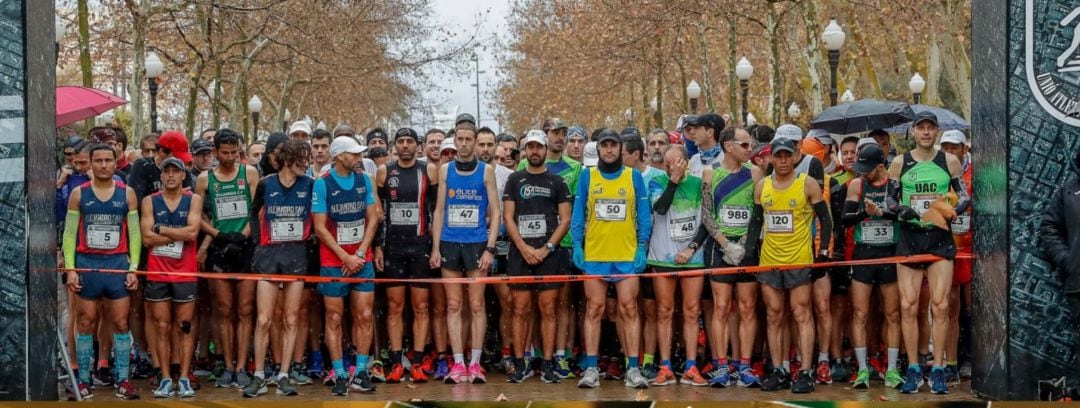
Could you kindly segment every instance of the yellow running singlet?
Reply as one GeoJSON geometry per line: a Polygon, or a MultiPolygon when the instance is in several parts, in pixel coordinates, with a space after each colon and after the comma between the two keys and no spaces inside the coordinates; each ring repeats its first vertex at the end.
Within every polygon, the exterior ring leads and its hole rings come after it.
{"type": "Polygon", "coordinates": [[[764,179],[761,197],[761,201],[764,211],[764,239],[761,251],[760,266],[809,264],[813,262],[811,228],[813,217],[813,211],[806,197],[805,187],[806,175],[800,173],[788,188],[782,190],[775,188],[773,176],[769,176],[764,179]]]}
{"type": "Polygon", "coordinates": [[[619,177],[614,180],[609,180],[603,177],[596,167],[590,169],[586,215],[584,255],[586,262],[632,262],[637,249],[636,214],[636,199],[631,168],[624,166],[619,177]]]}

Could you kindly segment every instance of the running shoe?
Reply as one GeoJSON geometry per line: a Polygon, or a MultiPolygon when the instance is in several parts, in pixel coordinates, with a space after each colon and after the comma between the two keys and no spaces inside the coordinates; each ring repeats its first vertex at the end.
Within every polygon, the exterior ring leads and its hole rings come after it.
{"type": "Polygon", "coordinates": [[[760,360],[752,364],[752,369],[753,375],[760,379],[761,378],[765,377],[765,364],[760,360]]]}
{"type": "Polygon", "coordinates": [[[216,379],[221,377],[224,371],[226,371],[226,367],[224,361],[217,360],[213,363],[211,371],[211,376],[216,379]]]}
{"type": "MultiPolygon", "coordinates": [[[[799,373],[797,380],[792,383],[791,388],[792,393],[797,394],[803,394],[813,392],[815,388],[816,379],[811,374],[810,370],[804,370],[799,373]]],[[[827,362],[823,362],[827,369],[827,362]]]]}
{"type": "Polygon", "coordinates": [[[636,367],[631,367],[626,373],[624,383],[625,386],[631,388],[643,389],[648,388],[648,382],[642,374],[640,368],[636,367]]]}
{"type": "Polygon", "coordinates": [[[743,367],[739,372],[737,382],[738,387],[748,388],[759,387],[761,386],[759,378],[754,372],[752,368],[748,367],[743,367]]]}
{"type": "MultiPolygon", "coordinates": [[[[324,386],[332,387],[336,386],[339,379],[334,369],[329,370],[323,378],[322,382],[324,386]]],[[[344,376],[347,383],[348,377],[344,376]]]]}
{"type": "Polygon", "coordinates": [[[816,370],[816,379],[817,383],[822,384],[831,384],[833,380],[830,367],[828,361],[819,361],[816,370]]]}
{"type": "Polygon", "coordinates": [[[706,362],[704,366],[698,372],[707,380],[711,379],[712,375],[716,374],[719,367],[711,362],[706,362]]]}
{"type": "Polygon", "coordinates": [[[650,385],[655,386],[665,386],[675,384],[679,381],[678,380],[670,368],[666,366],[661,366],[659,371],[656,377],[651,381],[650,385]]]}
{"type": "MultiPolygon", "coordinates": [[[[468,380],[473,384],[482,384],[486,383],[486,374],[483,368],[477,363],[472,363],[468,368],[468,380]]],[[[525,371],[531,371],[526,368],[525,371]]],[[[523,377],[525,378],[523,373],[523,377]]]]}
{"type": "Polygon", "coordinates": [[[149,359],[145,358],[139,358],[132,367],[131,372],[131,377],[137,379],[146,379],[150,377],[154,372],[154,368],[151,363],[149,359]]]}
{"type": "Polygon", "coordinates": [[[560,378],[555,373],[554,367],[555,365],[552,361],[546,360],[542,362],[541,369],[541,381],[548,384],[555,383],[560,383],[560,378]]]}
{"type": "MultiPolygon", "coordinates": [[[[708,383],[710,387],[715,388],[727,388],[731,380],[730,375],[729,367],[725,365],[720,365],[717,370],[714,371],[713,377],[709,379],[708,383]]],[[[684,381],[688,376],[684,374],[684,381]]]]}
{"type": "Polygon", "coordinates": [[[293,396],[298,395],[296,383],[292,379],[287,376],[278,376],[277,383],[276,392],[278,395],[293,396]]]}
{"type": "Polygon", "coordinates": [[[886,371],[886,365],[884,361],[878,356],[873,356],[868,359],[868,363],[871,377],[871,379],[875,379],[880,380],[884,378],[883,376],[886,371]]]}
{"type": "Polygon", "coordinates": [[[581,378],[577,384],[578,388],[596,388],[600,386],[600,373],[597,367],[591,367],[582,372],[581,378]]]}
{"type": "Polygon", "coordinates": [[[907,394],[912,394],[917,393],[922,381],[922,374],[920,368],[909,366],[906,372],[905,379],[901,388],[901,392],[907,394]]]}
{"type": "Polygon", "coordinates": [[[379,360],[375,360],[368,371],[370,374],[370,378],[373,383],[386,383],[386,378],[383,367],[383,363],[379,360]]]}
{"type": "Polygon", "coordinates": [[[386,383],[393,384],[400,383],[403,376],[404,376],[405,370],[401,363],[395,362],[392,366],[391,370],[386,376],[386,383]]]}
{"type": "Polygon", "coordinates": [[[557,366],[554,371],[557,376],[562,379],[570,379],[575,378],[575,374],[571,369],[571,357],[565,357],[567,358],[557,359],[557,366]]]}
{"type": "Polygon", "coordinates": [[[248,386],[252,381],[252,376],[245,371],[241,370],[236,372],[235,380],[233,383],[235,387],[243,389],[248,386]]]}
{"type": "MultiPolygon", "coordinates": [[[[78,399],[84,401],[89,400],[93,398],[93,393],[90,386],[86,383],[79,381],[77,387],[77,391],[79,395],[78,399]]],[[[65,387],[70,395],[68,400],[76,400],[72,390],[71,390],[69,385],[65,387]]]]}
{"type": "Polygon", "coordinates": [[[516,368],[514,366],[514,361],[509,352],[509,347],[503,349],[503,353],[501,361],[497,365],[498,369],[504,373],[509,373],[516,368]]]}
{"type": "Polygon", "coordinates": [[[934,394],[948,394],[948,385],[947,383],[945,369],[941,367],[935,367],[931,370],[930,381],[931,392],[934,394]]]}
{"type": "Polygon", "coordinates": [[[680,380],[680,384],[686,385],[699,386],[704,386],[709,385],[709,382],[703,377],[699,371],[696,366],[691,366],[689,369],[685,370],[680,380]]]}
{"type": "Polygon", "coordinates": [[[433,375],[435,371],[434,359],[428,355],[424,355],[422,359],[420,367],[427,378],[433,375]]]}
{"type": "Polygon", "coordinates": [[[642,368],[642,374],[646,379],[650,381],[656,378],[658,374],[658,370],[656,366],[650,363],[651,364],[645,364],[642,368]]]}
{"type": "Polygon", "coordinates": [[[852,388],[857,389],[865,389],[869,388],[870,374],[868,369],[860,369],[857,374],[852,386],[852,388]]]}
{"type": "Polygon", "coordinates": [[[115,383],[113,371],[111,367],[104,366],[98,368],[94,373],[92,380],[93,380],[95,386],[111,386],[115,383]]]}
{"type": "Polygon", "coordinates": [[[304,373],[304,370],[297,366],[293,366],[290,370],[289,377],[292,382],[296,385],[308,385],[313,383],[313,379],[304,373]]]}
{"type": "Polygon", "coordinates": [[[192,387],[190,380],[187,378],[181,378],[178,382],[178,396],[182,398],[192,398],[196,396],[195,391],[192,387]]]}
{"type": "MultiPolygon", "coordinates": [[[[347,396],[349,392],[349,386],[347,377],[342,377],[331,380],[333,383],[333,387],[331,391],[333,396],[347,396]]],[[[334,374],[331,371],[330,375],[334,374]]]]}
{"type": "Polygon", "coordinates": [[[524,368],[519,369],[513,365],[507,369],[506,374],[508,383],[520,383],[524,381],[523,372],[525,371],[524,368]]]}
{"type": "Polygon", "coordinates": [[[445,379],[448,375],[450,370],[450,366],[446,359],[438,359],[437,367],[434,373],[434,380],[441,380],[445,379]]]}
{"type": "Polygon", "coordinates": [[[839,359],[835,359],[831,367],[831,375],[833,381],[844,381],[850,376],[842,360],[838,358],[839,359]]]}
{"type": "Polygon", "coordinates": [[[425,371],[422,364],[414,364],[410,370],[410,379],[412,383],[426,383],[428,380],[428,375],[425,371]]]}
{"type": "Polygon", "coordinates": [[[323,377],[324,373],[324,363],[321,351],[312,351],[310,358],[310,365],[308,368],[307,373],[310,378],[318,378],[323,377]]]}
{"type": "Polygon", "coordinates": [[[353,390],[366,393],[375,391],[375,386],[371,380],[370,373],[366,370],[358,370],[352,379],[350,386],[353,390]]]}
{"type": "Polygon", "coordinates": [[[781,367],[778,368],[774,369],[772,373],[763,380],[761,384],[761,390],[766,391],[776,391],[782,389],[790,388],[790,375],[781,367]]]}
{"type": "Polygon", "coordinates": [[[173,384],[171,379],[164,379],[154,391],[152,396],[155,398],[169,398],[175,395],[174,390],[173,384]]]}
{"type": "Polygon", "coordinates": [[[460,363],[456,363],[453,367],[445,377],[444,379],[444,383],[449,384],[458,384],[466,382],[469,380],[469,375],[468,371],[464,365],[460,363]]]}
{"type": "Polygon", "coordinates": [[[623,373],[621,367],[621,363],[617,357],[612,357],[608,362],[605,372],[606,372],[606,379],[611,380],[623,380],[623,373]]]}
{"type": "Polygon", "coordinates": [[[266,380],[262,378],[257,377],[253,377],[247,385],[243,387],[242,391],[242,395],[247,398],[252,398],[267,393],[267,387],[266,380]]]}
{"type": "Polygon", "coordinates": [[[946,383],[951,385],[955,384],[959,384],[960,380],[959,372],[958,371],[958,367],[953,365],[947,365],[945,368],[946,379],[946,383]]]}
{"type": "Polygon", "coordinates": [[[129,380],[126,379],[119,382],[116,387],[115,392],[116,397],[126,400],[135,400],[139,399],[139,395],[137,389],[133,386],[129,380]]]}
{"type": "Polygon", "coordinates": [[[220,375],[215,383],[215,388],[226,388],[234,386],[234,373],[231,371],[225,370],[220,375]]]}
{"type": "Polygon", "coordinates": [[[894,368],[887,371],[885,377],[885,388],[897,388],[901,386],[904,382],[904,378],[897,369],[894,368]]]}

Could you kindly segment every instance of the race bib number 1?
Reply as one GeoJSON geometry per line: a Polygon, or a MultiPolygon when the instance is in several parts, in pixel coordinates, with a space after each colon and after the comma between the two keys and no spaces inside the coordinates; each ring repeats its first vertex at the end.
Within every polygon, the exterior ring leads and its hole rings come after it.
{"type": "Polygon", "coordinates": [[[278,220],[271,222],[271,241],[277,243],[283,242],[298,241],[303,238],[303,222],[299,220],[293,221],[278,220]]]}
{"type": "Polygon", "coordinates": [[[765,230],[770,233],[794,233],[794,226],[793,211],[788,210],[786,211],[767,211],[765,215],[765,230]]]}
{"type": "Polygon", "coordinates": [[[215,200],[216,209],[216,213],[219,220],[228,220],[248,217],[248,206],[244,196],[240,195],[233,196],[219,197],[215,200]]]}
{"type": "Polygon", "coordinates": [[[622,221],[626,220],[627,214],[627,203],[625,199],[597,199],[594,208],[596,217],[598,220],[607,221],[622,221]]]}
{"type": "Polygon", "coordinates": [[[336,237],[338,244],[344,245],[357,244],[363,241],[365,234],[365,220],[357,220],[359,221],[345,222],[341,222],[337,223],[337,237],[336,237]]]}
{"type": "Polygon", "coordinates": [[[479,226],[479,207],[476,205],[449,205],[449,209],[448,226],[453,227],[474,228],[479,226]]]}
{"type": "Polygon", "coordinates": [[[119,246],[120,240],[120,226],[112,225],[88,225],[86,233],[87,237],[87,244],[90,248],[95,249],[108,250],[115,249],[119,246]]]}

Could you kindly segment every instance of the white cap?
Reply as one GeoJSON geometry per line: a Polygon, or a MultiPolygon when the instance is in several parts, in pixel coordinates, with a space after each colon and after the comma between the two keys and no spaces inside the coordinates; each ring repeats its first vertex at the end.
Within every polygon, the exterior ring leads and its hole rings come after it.
{"type": "Polygon", "coordinates": [[[965,134],[959,130],[949,130],[942,133],[940,140],[940,144],[950,143],[951,144],[958,144],[969,145],[965,134]]]}
{"type": "Polygon", "coordinates": [[[598,165],[599,159],[597,144],[596,142],[588,142],[584,147],[582,164],[587,167],[592,167],[598,165]]]}
{"type": "Polygon", "coordinates": [[[455,143],[454,138],[445,138],[440,145],[440,154],[448,149],[456,151],[457,149],[455,143]]]}
{"type": "Polygon", "coordinates": [[[830,144],[836,144],[836,141],[829,132],[823,129],[812,129],[808,131],[806,136],[809,138],[816,138],[823,144],[829,145],[830,144]]]}
{"type": "Polygon", "coordinates": [[[288,135],[291,135],[296,132],[300,131],[310,136],[312,133],[310,124],[304,121],[295,121],[290,127],[288,135]]]}
{"type": "Polygon", "coordinates": [[[545,146],[547,145],[547,139],[546,134],[542,131],[535,129],[528,131],[525,137],[522,141],[522,145],[524,146],[531,142],[535,142],[545,146]]]}
{"type": "Polygon", "coordinates": [[[333,140],[329,150],[331,157],[335,157],[342,153],[362,153],[367,150],[367,147],[360,145],[354,138],[346,136],[339,136],[333,140]]]}
{"type": "Polygon", "coordinates": [[[802,129],[795,125],[791,124],[784,124],[777,128],[775,134],[774,139],[778,139],[782,138],[797,141],[801,141],[803,138],[803,133],[802,129]]]}
{"type": "Polygon", "coordinates": [[[859,138],[856,149],[857,153],[863,146],[870,145],[878,145],[878,142],[872,137],[865,137],[860,139],[859,138]]]}

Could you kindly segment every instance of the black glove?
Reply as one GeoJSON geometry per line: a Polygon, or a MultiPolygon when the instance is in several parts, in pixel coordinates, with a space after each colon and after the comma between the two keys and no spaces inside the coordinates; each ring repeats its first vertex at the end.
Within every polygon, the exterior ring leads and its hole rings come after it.
{"type": "Polygon", "coordinates": [[[815,256],[814,261],[816,263],[827,263],[832,261],[832,260],[828,254],[820,252],[815,256]]]}
{"type": "Polygon", "coordinates": [[[901,221],[906,221],[921,218],[916,211],[910,207],[902,205],[898,207],[897,216],[901,221]]]}
{"type": "Polygon", "coordinates": [[[247,239],[242,233],[238,232],[232,232],[228,233],[219,233],[214,239],[215,242],[222,244],[233,244],[242,245],[247,239]]]}

